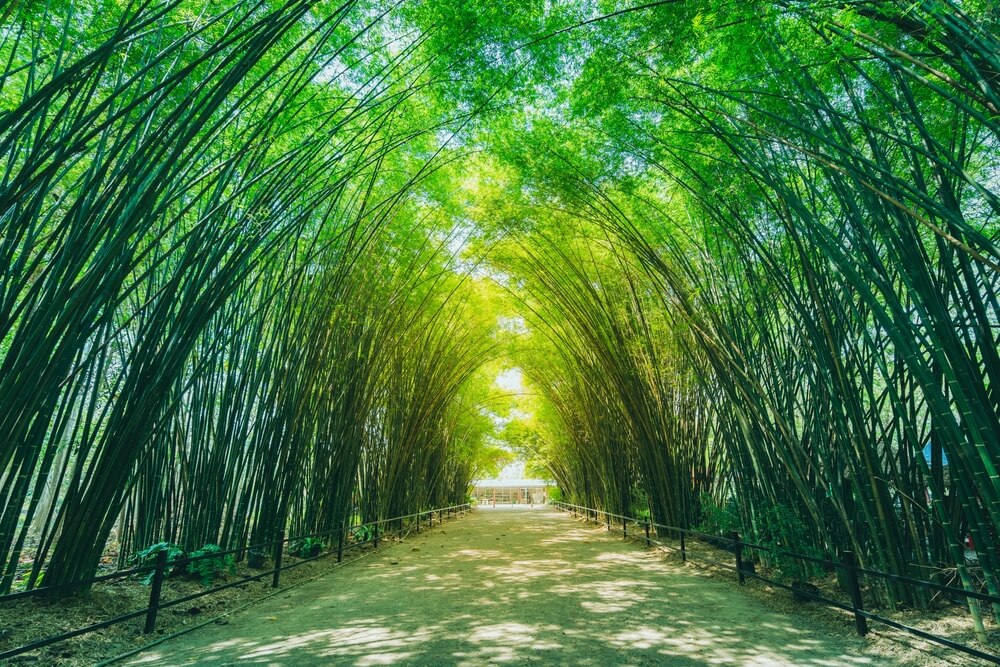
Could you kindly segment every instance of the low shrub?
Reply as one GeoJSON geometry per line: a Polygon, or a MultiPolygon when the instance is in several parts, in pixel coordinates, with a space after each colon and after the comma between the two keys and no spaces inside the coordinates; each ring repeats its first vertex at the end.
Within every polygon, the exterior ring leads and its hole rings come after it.
{"type": "MultiPolygon", "coordinates": [[[[188,556],[183,549],[174,543],[160,542],[149,546],[136,553],[129,559],[129,563],[134,566],[142,566],[154,564],[160,552],[166,552],[166,562],[172,566],[167,573],[168,576],[177,576],[184,573],[184,564],[188,556]]],[[[142,583],[147,585],[151,583],[155,575],[155,570],[151,570],[142,577],[142,583]]]]}
{"type": "Polygon", "coordinates": [[[188,556],[187,572],[198,578],[203,586],[209,586],[226,573],[235,573],[235,563],[232,554],[221,555],[222,549],[216,544],[206,544],[201,549],[191,552],[188,556]]]}

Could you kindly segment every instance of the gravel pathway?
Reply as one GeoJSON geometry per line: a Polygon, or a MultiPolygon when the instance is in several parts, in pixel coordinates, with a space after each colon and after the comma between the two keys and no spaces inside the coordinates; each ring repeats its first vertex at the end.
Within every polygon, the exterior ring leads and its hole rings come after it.
{"type": "Polygon", "coordinates": [[[865,641],[836,635],[806,619],[771,611],[724,580],[709,577],[695,569],[665,562],[654,554],[553,510],[479,510],[466,517],[423,533],[233,616],[227,625],[213,625],[175,639],[131,659],[131,665],[256,665],[279,666],[330,665],[520,665],[528,663],[574,665],[715,665],[823,667],[861,667],[900,663],[865,654],[865,641]]]}

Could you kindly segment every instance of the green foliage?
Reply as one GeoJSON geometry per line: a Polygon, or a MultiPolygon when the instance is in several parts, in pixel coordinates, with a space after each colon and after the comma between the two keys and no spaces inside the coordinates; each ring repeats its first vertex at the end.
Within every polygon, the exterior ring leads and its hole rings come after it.
{"type": "MultiPolygon", "coordinates": [[[[763,509],[758,516],[756,537],[754,541],[760,545],[776,551],[783,551],[818,558],[823,556],[822,550],[814,546],[813,537],[804,521],[788,506],[779,504],[763,509]]],[[[755,552],[758,555],[772,566],[778,574],[787,579],[801,580],[820,575],[822,570],[813,563],[792,557],[768,552],[755,552]]]]}
{"type": "Polygon", "coordinates": [[[565,495],[561,487],[557,486],[551,486],[547,488],[547,493],[549,501],[554,502],[565,502],[565,495]]]}
{"type": "MultiPolygon", "coordinates": [[[[159,553],[166,552],[166,564],[175,564],[166,571],[169,576],[174,576],[183,572],[183,563],[187,557],[186,552],[176,544],[167,542],[160,542],[151,545],[137,552],[129,559],[129,563],[135,566],[142,566],[154,564],[159,553]]],[[[150,585],[155,575],[155,570],[151,570],[140,579],[143,584],[150,585]]]]}
{"type": "Polygon", "coordinates": [[[353,541],[360,543],[364,543],[370,541],[374,536],[374,528],[370,523],[356,528],[353,534],[353,541]]]}
{"type": "Polygon", "coordinates": [[[729,533],[742,531],[738,504],[735,497],[729,496],[724,504],[720,505],[712,495],[707,493],[701,493],[699,497],[699,505],[701,509],[701,515],[695,529],[700,532],[727,537],[729,533]]]}
{"type": "MultiPolygon", "coordinates": [[[[0,514],[1,593],[12,586],[26,544],[51,544],[44,565],[50,583],[67,584],[94,574],[113,530],[120,536],[122,558],[157,536],[188,545],[245,534],[253,544],[271,541],[283,520],[296,535],[336,530],[356,503],[369,515],[399,515],[464,493],[493,424],[476,408],[487,392],[475,371],[490,353],[493,284],[470,275],[473,262],[457,246],[471,231],[447,196],[458,168],[450,164],[469,114],[442,103],[449,76],[434,76],[423,32],[404,25],[402,10],[372,12],[369,3],[111,2],[12,3],[4,15],[0,73],[0,198],[6,205],[0,220],[0,367],[0,420],[6,425],[0,463],[12,486],[0,514]],[[51,489],[56,513],[34,505],[42,488],[51,489]],[[78,483],[59,485],[80,470],[78,483]]],[[[444,12],[442,27],[466,20],[444,12]]]]}
{"type": "Polygon", "coordinates": [[[298,556],[305,558],[312,557],[318,554],[325,546],[325,542],[319,538],[307,537],[297,542],[293,550],[298,556]]]}
{"type": "Polygon", "coordinates": [[[234,559],[232,554],[221,555],[222,548],[214,544],[206,544],[201,549],[188,553],[187,572],[198,578],[202,586],[210,586],[227,573],[235,573],[235,566],[234,559]]]}
{"type": "MultiPolygon", "coordinates": [[[[498,164],[490,224],[519,238],[502,247],[502,260],[544,340],[532,340],[525,367],[561,428],[542,451],[560,484],[579,502],[623,512],[639,479],[658,518],[681,517],[721,533],[753,520],[763,542],[809,553],[813,544],[850,545],[865,564],[910,577],[953,566],[968,589],[975,585],[956,541],[969,525],[989,591],[1000,591],[998,445],[1000,414],[990,397],[1000,378],[996,272],[1000,266],[997,138],[1000,134],[995,3],[915,3],[667,3],[603,20],[594,6],[587,27],[569,30],[579,49],[565,49],[560,78],[536,84],[550,104],[524,105],[483,130],[482,141],[498,164]],[[702,517],[684,516],[701,492],[746,503],[739,513],[705,502],[702,517]],[[929,439],[946,451],[949,464],[925,462],[921,449],[929,439]]],[[[930,597],[890,585],[890,597],[920,606],[930,597]]]]}
{"type": "MultiPolygon", "coordinates": [[[[803,552],[815,544],[852,545],[864,565],[907,576],[951,566],[968,589],[976,586],[957,539],[972,535],[986,589],[1000,592],[998,441],[1000,221],[997,4],[985,0],[884,3],[643,3],[447,0],[378,7],[370,3],[106,2],[13,3],[5,15],[0,78],[0,274],[0,467],[9,482],[0,517],[1,593],[11,588],[28,544],[53,545],[34,567],[56,586],[93,575],[112,530],[122,537],[122,557],[154,538],[192,544],[244,534],[263,544],[286,526],[296,534],[326,533],[355,517],[388,517],[461,501],[472,479],[502,467],[511,450],[580,503],[723,533],[753,521],[761,543],[803,552]],[[526,375],[524,395],[499,398],[491,386],[498,370],[518,365],[526,375]],[[929,463],[921,454],[928,439],[938,448],[929,463]]],[[[930,599],[891,584],[890,598],[921,605],[930,599]]],[[[134,562],[177,548],[165,541],[134,562]]]]}
{"type": "Polygon", "coordinates": [[[631,490],[631,499],[628,514],[630,516],[645,521],[651,520],[651,513],[648,495],[645,490],[638,486],[634,486],[631,490]]]}
{"type": "Polygon", "coordinates": [[[721,506],[710,494],[705,493],[698,496],[701,510],[700,520],[695,529],[700,532],[726,537],[733,533],[739,533],[744,541],[766,547],[769,551],[753,550],[747,552],[747,556],[759,558],[772,567],[780,578],[802,580],[821,574],[821,569],[810,563],[793,557],[772,553],[777,550],[814,557],[822,557],[822,551],[815,546],[813,536],[804,522],[790,507],[780,504],[758,510],[754,530],[747,530],[742,524],[739,504],[734,496],[729,496],[721,506]]]}
{"type": "MultiPolygon", "coordinates": [[[[16,583],[16,587],[20,589],[26,589],[30,579],[31,579],[31,570],[22,573],[16,583]]],[[[34,580],[33,587],[44,587],[44,572],[42,570],[34,580]]],[[[145,580],[142,581],[146,584],[145,580]]]]}

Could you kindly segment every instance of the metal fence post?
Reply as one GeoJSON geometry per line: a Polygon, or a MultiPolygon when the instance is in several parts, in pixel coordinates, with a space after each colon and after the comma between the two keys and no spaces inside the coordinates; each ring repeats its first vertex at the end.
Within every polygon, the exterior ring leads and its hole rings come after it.
{"type": "Polygon", "coordinates": [[[627,539],[627,518],[623,516],[622,518],[623,534],[623,539],[627,539]]]}
{"type": "Polygon", "coordinates": [[[646,521],[644,526],[646,547],[651,546],[650,535],[650,522],[646,521]]]}
{"type": "Polygon", "coordinates": [[[864,636],[868,633],[867,619],[864,615],[863,599],[859,583],[856,557],[852,551],[842,551],[841,560],[846,573],[854,610],[857,635],[864,636]]]}
{"type": "Polygon", "coordinates": [[[680,550],[682,563],[686,561],[686,555],[685,534],[684,530],[680,529],[679,533],[680,537],[680,550]]]}
{"type": "Polygon", "coordinates": [[[734,543],[736,567],[739,585],[745,585],[745,579],[743,569],[743,563],[742,542],[738,532],[732,532],[731,537],[734,543]]]}
{"type": "Polygon", "coordinates": [[[345,539],[346,523],[346,519],[342,521],[338,537],[337,560],[338,563],[342,562],[343,558],[343,552],[345,539]]]}
{"type": "Polygon", "coordinates": [[[155,628],[155,624],[159,607],[162,585],[165,575],[165,570],[167,562],[167,550],[165,549],[156,553],[156,566],[154,571],[144,629],[144,634],[152,633],[155,628]]]}
{"type": "Polygon", "coordinates": [[[378,549],[379,545],[380,531],[380,523],[376,520],[374,528],[374,549],[378,549]]]}
{"type": "Polygon", "coordinates": [[[275,567],[272,580],[272,588],[279,588],[280,574],[282,565],[285,537],[285,529],[279,530],[278,541],[275,548],[274,559],[275,567]]]}
{"type": "Polygon", "coordinates": [[[421,514],[418,510],[418,512],[416,516],[416,533],[419,534],[420,530],[420,522],[421,514]]]}
{"type": "Polygon", "coordinates": [[[605,515],[608,533],[609,532],[611,531],[611,517],[609,513],[605,511],[605,515]]]}

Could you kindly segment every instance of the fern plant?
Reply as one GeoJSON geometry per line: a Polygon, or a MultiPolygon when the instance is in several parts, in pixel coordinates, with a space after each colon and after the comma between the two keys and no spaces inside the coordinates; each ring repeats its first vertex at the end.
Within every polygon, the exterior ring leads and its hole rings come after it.
{"type": "Polygon", "coordinates": [[[187,568],[188,573],[198,577],[203,586],[210,586],[219,578],[227,572],[235,573],[235,563],[232,554],[221,554],[222,550],[217,544],[206,544],[200,549],[190,553],[187,568]]]}
{"type": "MultiPolygon", "coordinates": [[[[176,544],[168,542],[160,542],[149,546],[133,555],[128,561],[135,566],[143,566],[153,564],[160,552],[166,552],[166,562],[173,565],[169,573],[170,576],[175,576],[183,571],[181,563],[187,556],[184,550],[176,544]]],[[[149,585],[155,576],[155,570],[149,570],[140,581],[145,585],[149,585]]]]}

